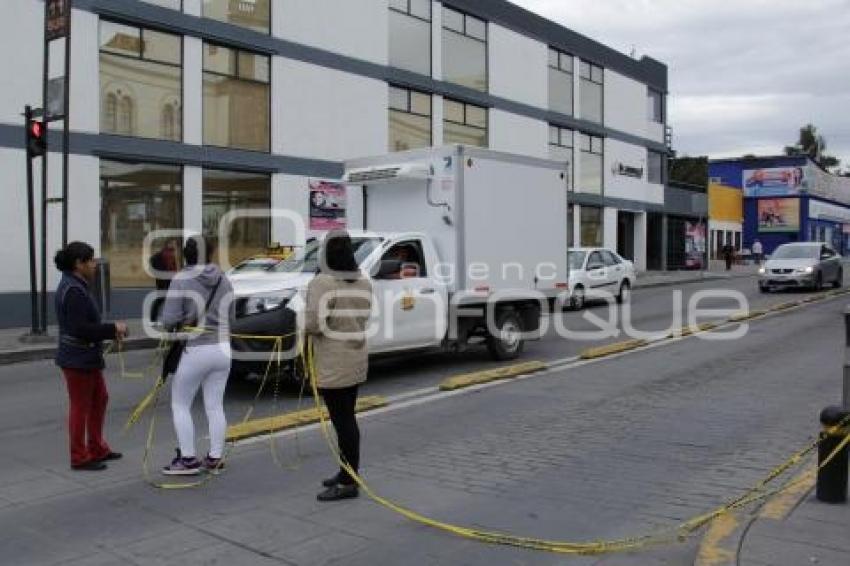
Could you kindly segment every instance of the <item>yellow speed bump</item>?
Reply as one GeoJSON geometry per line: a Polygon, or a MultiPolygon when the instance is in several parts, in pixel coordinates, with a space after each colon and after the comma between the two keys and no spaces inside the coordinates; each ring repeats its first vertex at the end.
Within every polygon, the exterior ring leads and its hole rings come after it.
{"type": "Polygon", "coordinates": [[[603,346],[586,349],[581,352],[579,356],[582,359],[593,359],[611,355],[635,349],[649,344],[646,340],[636,339],[611,344],[603,346]]]}
{"type": "Polygon", "coordinates": [[[439,385],[439,389],[443,391],[449,391],[489,382],[516,377],[520,375],[537,372],[546,369],[549,365],[540,361],[531,361],[523,363],[487,370],[454,376],[445,380],[439,385]]]}
{"type": "MultiPolygon", "coordinates": [[[[311,408],[266,418],[254,419],[228,427],[226,437],[227,441],[235,441],[319,422],[319,414],[315,408],[311,408]]],[[[380,396],[369,396],[358,399],[355,409],[356,412],[362,412],[379,408],[388,405],[387,399],[380,396]]],[[[322,405],[322,413],[325,419],[328,419],[327,409],[322,405]]]]}

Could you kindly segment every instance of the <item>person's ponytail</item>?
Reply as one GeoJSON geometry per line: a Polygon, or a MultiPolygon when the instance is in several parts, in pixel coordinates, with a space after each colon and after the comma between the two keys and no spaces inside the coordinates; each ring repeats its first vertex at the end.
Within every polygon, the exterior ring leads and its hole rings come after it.
{"type": "Polygon", "coordinates": [[[54,264],[59,271],[66,272],[70,272],[74,270],[78,261],[83,262],[91,260],[94,256],[94,251],[92,247],[84,242],[75,241],[69,243],[63,248],[57,251],[54,257],[54,264]]]}

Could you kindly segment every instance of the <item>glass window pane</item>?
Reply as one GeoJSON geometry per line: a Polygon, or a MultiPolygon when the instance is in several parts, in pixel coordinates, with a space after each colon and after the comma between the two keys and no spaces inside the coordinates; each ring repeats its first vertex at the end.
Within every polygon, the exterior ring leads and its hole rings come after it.
{"type": "Polygon", "coordinates": [[[581,78],[590,79],[591,75],[590,64],[584,61],[580,61],[579,68],[579,73],[581,78]]]}
{"type": "Polygon", "coordinates": [[[442,65],[443,69],[443,79],[448,82],[483,91],[487,91],[486,50],[487,44],[455,33],[444,29],[443,34],[442,65]]]}
{"type": "Polygon", "coordinates": [[[573,147],[573,130],[569,129],[561,128],[560,131],[560,145],[567,147],[573,147]]]}
{"type": "Polygon", "coordinates": [[[149,30],[143,30],[143,58],[151,60],[180,65],[182,61],[182,43],[181,36],[149,30]]]}
{"type": "Polygon", "coordinates": [[[395,11],[389,11],[389,62],[390,66],[407,70],[427,76],[431,76],[431,27],[429,23],[395,11]]]}
{"type": "Polygon", "coordinates": [[[487,128],[487,110],[488,109],[468,104],[466,106],[466,124],[483,128],[487,128]]]}
{"type": "Polygon", "coordinates": [[[565,162],[572,163],[572,149],[564,147],[557,145],[549,145],[549,155],[550,159],[561,162],[565,162]]]}
{"type": "Polygon", "coordinates": [[[410,0],[410,13],[414,16],[430,21],[431,19],[431,0],[410,0]]]}
{"type": "Polygon", "coordinates": [[[573,56],[562,53],[560,53],[559,68],[563,70],[568,72],[572,72],[573,68],[573,56]]]}
{"type": "Polygon", "coordinates": [[[553,111],[569,115],[573,115],[573,75],[553,68],[549,68],[549,108],[553,111]]]}
{"type": "Polygon", "coordinates": [[[236,52],[232,49],[216,45],[204,43],[203,66],[204,70],[211,71],[232,76],[236,75],[236,52]]]}
{"type": "Polygon", "coordinates": [[[416,114],[431,116],[431,96],[427,94],[411,91],[411,102],[410,111],[416,114]]]}
{"type": "Polygon", "coordinates": [[[269,151],[269,126],[270,114],[269,85],[260,83],[246,81],[204,73],[203,98],[203,144],[259,151],[269,151]]]}
{"type": "Polygon", "coordinates": [[[580,150],[585,151],[591,151],[591,143],[590,138],[587,134],[579,133],[579,146],[580,150]]]}
{"type": "Polygon", "coordinates": [[[389,8],[401,11],[407,13],[408,11],[408,0],[390,0],[389,4],[389,8]]]}
{"type": "Polygon", "coordinates": [[[591,137],[591,151],[594,153],[603,153],[603,139],[599,137],[591,137]]]}
{"type": "Polygon", "coordinates": [[[581,177],[579,180],[578,188],[587,193],[602,194],[602,166],[603,160],[601,155],[584,152],[580,153],[580,171],[581,177]]]}
{"type": "Polygon", "coordinates": [[[603,217],[601,208],[582,205],[580,209],[580,228],[581,246],[595,247],[599,247],[603,245],[603,217]]]}
{"type": "Polygon", "coordinates": [[[648,153],[648,174],[647,178],[649,183],[661,184],[663,182],[662,171],[662,164],[663,162],[661,153],[650,151],[648,153]]]}
{"type": "Polygon", "coordinates": [[[486,29],[486,22],[483,21],[471,16],[466,16],[466,25],[465,32],[468,36],[485,41],[487,40],[486,29]]]}
{"type": "MultiPolygon", "coordinates": [[[[182,171],[180,167],[145,164],[132,164],[100,159],[101,210],[101,255],[110,261],[111,285],[116,288],[139,287],[153,288],[154,283],[145,272],[145,266],[149,260],[143,253],[143,245],[146,235],[155,230],[181,230],[183,226],[182,171]]],[[[156,249],[166,242],[153,242],[156,249]]]]}
{"type": "Polygon", "coordinates": [[[663,96],[660,92],[652,90],[648,90],[649,114],[649,119],[654,122],[663,123],[663,96]]]}
{"type": "Polygon", "coordinates": [[[182,73],[179,67],[113,55],[108,53],[100,53],[101,132],[105,133],[159,139],[182,140],[182,73]]]}
{"type": "Polygon", "coordinates": [[[103,51],[139,57],[141,53],[141,32],[139,28],[101,20],[100,25],[100,49],[103,51]]]}
{"type": "Polygon", "coordinates": [[[580,93],[581,99],[580,108],[581,118],[593,122],[602,123],[602,85],[597,84],[584,79],[580,80],[580,93]]]}
{"type": "Polygon", "coordinates": [[[266,33],[270,31],[270,0],[203,0],[202,15],[205,17],[266,33]]]}
{"type": "Polygon", "coordinates": [[[461,103],[447,99],[444,99],[444,119],[450,121],[463,124],[464,120],[464,105],[461,103]]]}
{"type": "Polygon", "coordinates": [[[555,50],[549,47],[548,54],[548,63],[550,67],[558,68],[559,64],[559,53],[555,50]]]}
{"type": "Polygon", "coordinates": [[[419,116],[390,109],[389,116],[389,151],[400,151],[432,146],[431,117],[419,116]]]}
{"type": "Polygon", "coordinates": [[[238,76],[245,79],[258,81],[268,83],[270,79],[269,74],[269,57],[262,55],[239,51],[238,54],[238,76]]]}
{"type": "MultiPolygon", "coordinates": [[[[271,184],[269,175],[212,170],[205,169],[203,173],[202,204],[203,234],[210,236],[218,236],[221,219],[229,212],[242,209],[269,211],[271,207],[271,184]]],[[[238,218],[227,226],[228,242],[227,258],[223,257],[225,250],[220,241],[219,247],[219,261],[226,260],[233,265],[251,256],[264,251],[270,244],[270,218],[238,218]]]]}
{"type": "Polygon", "coordinates": [[[442,19],[443,27],[463,34],[464,29],[463,18],[464,20],[463,14],[443,5],[442,14],[442,19]]]}
{"type": "Polygon", "coordinates": [[[159,6],[176,10],[181,10],[181,0],[141,0],[147,3],[157,5],[159,6]]]}
{"type": "Polygon", "coordinates": [[[450,122],[444,122],[444,144],[460,144],[483,147],[488,147],[488,141],[487,130],[463,125],[450,122]]]}
{"type": "Polygon", "coordinates": [[[402,111],[408,111],[408,90],[396,87],[390,86],[389,91],[389,108],[396,109],[402,111]]]}
{"type": "Polygon", "coordinates": [[[595,82],[599,83],[603,83],[603,68],[596,66],[591,66],[591,79],[595,82]]]}
{"type": "Polygon", "coordinates": [[[557,145],[559,144],[559,128],[555,126],[549,125],[549,143],[557,145]]]}

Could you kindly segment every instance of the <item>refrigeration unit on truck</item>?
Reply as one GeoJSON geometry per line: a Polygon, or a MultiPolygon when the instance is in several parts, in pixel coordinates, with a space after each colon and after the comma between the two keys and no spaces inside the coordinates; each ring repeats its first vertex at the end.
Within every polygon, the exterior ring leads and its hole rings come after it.
{"type": "MultiPolygon", "coordinates": [[[[347,161],[342,182],[356,189],[349,192],[362,196],[362,230],[350,230],[358,263],[373,285],[373,308],[367,340],[370,355],[439,348],[459,352],[478,344],[487,347],[494,360],[514,359],[522,353],[526,340],[539,338],[542,315],[551,300],[567,291],[567,174],[563,163],[463,146],[446,146],[347,161]]],[[[307,285],[317,271],[321,237],[270,271],[234,277],[235,317],[232,326],[235,333],[258,335],[297,334],[307,285]]],[[[264,364],[259,361],[240,361],[240,353],[262,353],[270,348],[268,341],[234,340],[234,368],[241,373],[259,372],[264,364]]],[[[284,346],[294,351],[295,336],[288,337],[284,346]]]]}

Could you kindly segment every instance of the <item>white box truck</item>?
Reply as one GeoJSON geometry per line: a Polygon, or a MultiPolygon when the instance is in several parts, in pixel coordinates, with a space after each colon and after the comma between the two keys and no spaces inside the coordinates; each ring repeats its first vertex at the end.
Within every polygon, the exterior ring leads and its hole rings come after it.
{"type": "MultiPolygon", "coordinates": [[[[568,289],[567,236],[567,172],[563,163],[463,146],[451,146],[396,153],[346,162],[343,183],[361,189],[349,192],[362,195],[363,230],[351,232],[361,270],[371,277],[375,298],[368,342],[370,355],[434,348],[462,351],[472,344],[486,345],[495,360],[514,359],[522,353],[525,340],[537,338],[543,312],[554,297],[568,289]]],[[[319,240],[272,271],[232,277],[237,300],[233,331],[246,334],[284,334],[296,329],[306,285],[316,272],[319,240]]],[[[234,339],[235,367],[240,367],[239,352],[256,352],[268,347],[268,343],[234,339]]]]}

